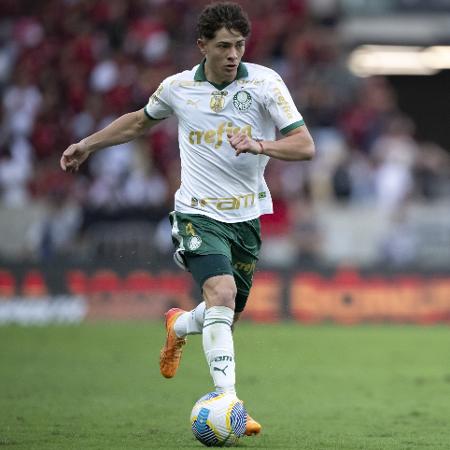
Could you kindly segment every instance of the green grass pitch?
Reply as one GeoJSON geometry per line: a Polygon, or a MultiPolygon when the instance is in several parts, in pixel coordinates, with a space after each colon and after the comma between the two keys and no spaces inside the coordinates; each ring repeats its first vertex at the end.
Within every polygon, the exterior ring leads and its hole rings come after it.
{"type": "MultiPolygon", "coordinates": [[[[297,324],[261,325],[240,323],[235,332],[238,393],[251,414],[263,424],[262,435],[240,439],[239,448],[376,450],[381,449],[450,449],[450,331],[449,327],[385,326],[302,326],[297,324]]],[[[78,326],[20,327],[0,327],[0,448],[10,449],[175,449],[204,448],[193,437],[189,424],[189,414],[195,400],[212,389],[199,335],[190,337],[177,377],[169,381],[159,376],[158,357],[163,338],[163,323],[141,323],[89,323],[78,326]]]]}

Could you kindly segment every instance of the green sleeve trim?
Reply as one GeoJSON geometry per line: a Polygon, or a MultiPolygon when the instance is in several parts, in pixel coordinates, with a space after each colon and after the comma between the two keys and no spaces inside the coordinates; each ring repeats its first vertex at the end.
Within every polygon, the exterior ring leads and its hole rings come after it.
{"type": "Polygon", "coordinates": [[[144,107],[144,112],[148,119],[156,121],[162,120],[164,119],[157,119],[153,117],[147,112],[146,107],[144,107]]]}
{"type": "Polygon", "coordinates": [[[284,135],[297,128],[304,125],[305,123],[303,119],[302,120],[295,122],[280,130],[280,132],[284,135]]]}

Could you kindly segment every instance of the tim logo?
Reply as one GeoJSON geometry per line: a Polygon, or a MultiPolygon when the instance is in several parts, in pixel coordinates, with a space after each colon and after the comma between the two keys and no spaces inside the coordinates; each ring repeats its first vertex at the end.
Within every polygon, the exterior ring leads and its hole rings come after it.
{"type": "Polygon", "coordinates": [[[212,361],[216,362],[233,361],[233,358],[230,356],[219,356],[213,359],[215,360],[212,361]]]}

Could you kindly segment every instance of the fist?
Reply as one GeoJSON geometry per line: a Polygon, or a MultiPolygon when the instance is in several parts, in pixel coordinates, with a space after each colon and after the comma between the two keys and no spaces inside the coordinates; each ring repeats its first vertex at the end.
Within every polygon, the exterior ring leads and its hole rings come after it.
{"type": "Polygon", "coordinates": [[[82,141],[71,145],[64,151],[60,160],[60,165],[63,170],[69,172],[74,172],[78,171],[79,167],[89,156],[90,152],[86,144],[82,141]]]}
{"type": "Polygon", "coordinates": [[[259,144],[248,136],[247,134],[239,132],[239,133],[232,135],[228,133],[228,141],[235,151],[235,155],[237,156],[242,153],[260,154],[261,152],[259,144]]]}

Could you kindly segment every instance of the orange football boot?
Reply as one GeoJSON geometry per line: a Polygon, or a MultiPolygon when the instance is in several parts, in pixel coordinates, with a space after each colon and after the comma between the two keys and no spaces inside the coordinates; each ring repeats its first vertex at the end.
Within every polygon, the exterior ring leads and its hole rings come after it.
{"type": "Polygon", "coordinates": [[[248,436],[259,434],[262,428],[262,426],[249,415],[247,413],[246,429],[245,434],[248,436]]]}
{"type": "Polygon", "coordinates": [[[164,347],[160,350],[160,373],[166,378],[170,378],[174,377],[180,363],[183,347],[186,343],[186,338],[181,338],[177,336],[174,330],[174,324],[177,318],[186,311],[179,308],[172,308],[165,313],[166,339],[164,347]]]}

